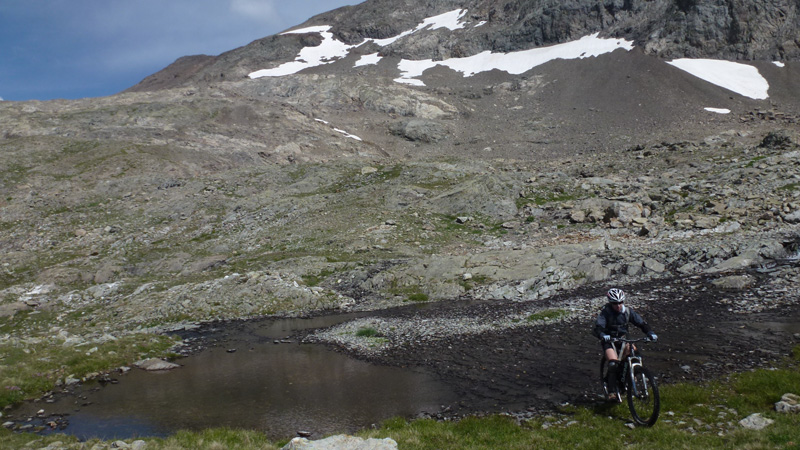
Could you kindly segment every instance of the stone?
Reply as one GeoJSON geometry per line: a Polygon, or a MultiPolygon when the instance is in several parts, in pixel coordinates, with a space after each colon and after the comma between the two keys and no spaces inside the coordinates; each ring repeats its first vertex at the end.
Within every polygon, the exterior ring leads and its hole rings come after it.
{"type": "Polygon", "coordinates": [[[800,413],[800,396],[791,393],[787,393],[782,396],[780,401],[775,403],[775,410],[779,412],[786,413],[800,413]]]}
{"type": "Polygon", "coordinates": [[[728,259],[707,270],[708,273],[713,273],[726,272],[732,270],[747,268],[762,260],[757,251],[747,251],[740,255],[728,259]]]}
{"type": "Polygon", "coordinates": [[[411,120],[394,123],[389,126],[389,131],[393,134],[404,138],[410,141],[416,141],[428,143],[436,142],[446,138],[446,129],[440,123],[429,120],[412,119],[411,120]]]}
{"type": "Polygon", "coordinates": [[[366,167],[362,167],[361,172],[362,175],[365,175],[378,172],[378,169],[374,167],[368,166],[364,166],[366,167]]]}
{"type": "Polygon", "coordinates": [[[784,221],[791,224],[795,224],[800,223],[800,211],[796,211],[788,214],[785,214],[781,216],[784,221]]]}
{"type": "Polygon", "coordinates": [[[627,265],[626,270],[626,274],[630,276],[634,276],[639,274],[642,270],[643,266],[643,262],[641,261],[635,261],[628,264],[627,265]]]}
{"type": "Polygon", "coordinates": [[[696,216],[698,217],[693,216],[692,219],[694,222],[694,227],[701,229],[712,229],[718,226],[720,218],[716,216],[696,216]]]}
{"type": "Polygon", "coordinates": [[[750,287],[755,283],[755,279],[749,275],[736,275],[734,276],[729,276],[720,278],[712,282],[715,286],[726,289],[741,290],[750,287]]]}
{"type": "Polygon", "coordinates": [[[30,306],[23,302],[12,302],[12,303],[0,305],[0,317],[10,317],[18,312],[32,309],[30,306]]]}
{"type": "Polygon", "coordinates": [[[346,435],[336,435],[324,439],[313,441],[303,437],[296,437],[283,447],[282,450],[384,450],[394,450],[398,448],[396,441],[390,438],[379,439],[373,438],[367,439],[346,435]]]}
{"type": "Polygon", "coordinates": [[[770,419],[765,418],[758,413],[755,413],[739,421],[739,425],[746,429],[755,430],[761,430],[772,424],[774,421],[770,419]]]}
{"type": "Polygon", "coordinates": [[[651,258],[647,258],[649,259],[644,260],[643,265],[648,270],[658,273],[664,272],[666,268],[665,265],[651,258]]]}
{"type": "Polygon", "coordinates": [[[582,223],[586,222],[587,218],[587,216],[585,212],[581,210],[573,210],[570,215],[570,220],[575,223],[582,223]]]}
{"type": "Polygon", "coordinates": [[[122,283],[116,282],[114,283],[108,283],[92,286],[86,290],[91,296],[96,299],[101,299],[106,298],[114,294],[118,291],[122,283]]]}
{"type": "Polygon", "coordinates": [[[607,211],[608,216],[611,218],[615,218],[623,224],[628,224],[633,223],[634,219],[643,217],[643,206],[639,203],[632,203],[615,201],[607,211]]]}
{"type": "Polygon", "coordinates": [[[168,362],[161,359],[155,358],[150,358],[150,359],[139,361],[134,364],[135,366],[147,371],[154,371],[169,370],[174,369],[180,367],[180,365],[168,362]]]}

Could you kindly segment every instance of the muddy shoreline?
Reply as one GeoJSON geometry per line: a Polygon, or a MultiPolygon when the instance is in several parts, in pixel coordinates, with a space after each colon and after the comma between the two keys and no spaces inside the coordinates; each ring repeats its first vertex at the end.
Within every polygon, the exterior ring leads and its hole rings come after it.
{"type": "MultiPolygon", "coordinates": [[[[458,393],[460,401],[453,405],[442,405],[442,411],[431,412],[430,416],[446,418],[474,414],[495,413],[527,414],[552,410],[565,403],[590,405],[599,403],[600,386],[597,373],[600,352],[597,341],[590,333],[594,317],[584,314],[565,321],[505,329],[477,334],[455,334],[447,338],[402,345],[384,353],[365,355],[339,347],[336,349],[372,363],[403,367],[421,367],[435,374],[458,393]]],[[[708,381],[731,373],[770,367],[792,353],[792,348],[800,343],[800,307],[795,294],[770,285],[768,277],[761,277],[752,289],[734,290],[715,287],[712,277],[693,276],[622,286],[629,294],[629,305],[642,314],[659,335],[658,343],[644,345],[645,362],[663,383],[708,381]],[[764,303],[766,294],[774,290],[772,304],[760,311],[761,307],[748,309],[748,304],[764,303]]],[[[424,309],[401,308],[373,313],[384,318],[403,318],[423,324],[436,317],[460,314],[504,315],[528,307],[525,303],[499,301],[474,303],[457,302],[424,309]]],[[[583,287],[539,302],[542,307],[556,308],[583,296],[595,296],[604,289],[604,284],[583,287]]],[[[632,336],[641,334],[635,327],[632,336]]]]}

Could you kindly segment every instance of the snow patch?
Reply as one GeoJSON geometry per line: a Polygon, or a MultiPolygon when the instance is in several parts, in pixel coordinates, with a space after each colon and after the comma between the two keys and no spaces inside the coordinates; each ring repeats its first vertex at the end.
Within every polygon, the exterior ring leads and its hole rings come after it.
{"type": "Polygon", "coordinates": [[[756,68],[752,66],[729,61],[704,59],[677,59],[667,63],[711,83],[737,93],[743,96],[759,100],[768,98],[769,85],[756,68]]]}
{"type": "MultiPolygon", "coordinates": [[[[333,130],[344,135],[345,137],[353,139],[360,141],[362,141],[363,140],[359,137],[355,135],[351,134],[344,130],[333,127],[332,128],[333,130]]],[[[314,120],[321,123],[328,125],[330,125],[331,124],[327,121],[323,120],[324,119],[315,118],[314,120]]]]}
{"type": "Polygon", "coordinates": [[[330,31],[331,26],[315,26],[286,32],[282,35],[291,34],[320,33],[323,39],[320,45],[312,47],[304,47],[300,52],[294,61],[286,63],[272,69],[264,69],[249,74],[249,77],[253,79],[263,77],[273,77],[294,74],[304,69],[331,63],[343,57],[347,56],[349,50],[354,47],[343,42],[335,39],[330,31]]]}
{"type": "Polygon", "coordinates": [[[360,141],[362,141],[363,140],[359,137],[355,135],[348,133],[347,131],[336,128],[333,128],[333,130],[342,134],[346,136],[345,137],[353,139],[360,141]]]}
{"type": "Polygon", "coordinates": [[[785,64],[783,62],[777,61],[775,61],[772,63],[778,67],[782,67],[781,68],[785,67],[785,64]]]}
{"type": "MultiPolygon", "coordinates": [[[[293,62],[286,63],[272,69],[264,69],[253,72],[248,75],[251,79],[263,77],[276,77],[294,74],[304,69],[331,63],[346,56],[350,50],[369,42],[373,42],[381,46],[386,46],[406,36],[425,29],[435,30],[442,28],[453,30],[464,28],[466,23],[460,22],[468,12],[464,9],[459,9],[424,19],[417,27],[390,38],[382,39],[366,39],[357,45],[348,45],[341,41],[335,39],[330,31],[331,26],[325,25],[308,27],[281,33],[281,35],[294,34],[319,33],[323,40],[320,46],[303,48],[293,62]]],[[[364,56],[356,63],[356,67],[371,64],[376,64],[380,58],[376,55],[370,55],[365,61],[364,56]]]]}
{"type": "Polygon", "coordinates": [[[376,53],[364,55],[355,63],[354,67],[357,67],[369,65],[377,65],[382,58],[376,53]]]}
{"type": "Polygon", "coordinates": [[[717,108],[707,107],[703,110],[720,114],[729,114],[731,111],[729,109],[721,108],[717,108]]]}
{"type": "Polygon", "coordinates": [[[484,25],[488,22],[486,21],[480,21],[479,23],[474,26],[474,28],[476,28],[484,25]]]}
{"type": "Polygon", "coordinates": [[[394,81],[402,83],[420,85],[425,84],[415,78],[421,76],[425,70],[438,66],[445,66],[461,73],[465,76],[470,76],[495,69],[507,72],[511,74],[521,74],[535,67],[556,59],[580,59],[598,56],[620,48],[630,51],[633,47],[633,42],[622,39],[600,39],[596,33],[575,41],[544,47],[508,53],[494,53],[487,51],[469,57],[448,59],[443,61],[423,60],[416,61],[402,60],[398,66],[402,73],[401,77],[394,81]]]}

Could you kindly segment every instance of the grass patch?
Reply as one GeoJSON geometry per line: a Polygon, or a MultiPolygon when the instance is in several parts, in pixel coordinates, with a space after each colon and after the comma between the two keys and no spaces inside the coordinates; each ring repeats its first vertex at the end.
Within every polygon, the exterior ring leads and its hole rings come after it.
{"type": "Polygon", "coordinates": [[[62,346],[61,342],[30,344],[0,344],[0,408],[14,404],[28,398],[35,398],[52,389],[57,381],[67,376],[80,378],[92,373],[103,372],[129,364],[146,356],[164,356],[175,343],[172,337],[140,334],[128,336],[100,344],[91,344],[68,347],[62,346]]]}
{"type": "Polygon", "coordinates": [[[409,301],[416,302],[425,302],[429,300],[429,296],[425,293],[417,292],[418,293],[409,294],[407,298],[409,301]]]}
{"type": "Polygon", "coordinates": [[[301,276],[307,286],[312,287],[317,286],[328,277],[338,271],[331,269],[325,269],[316,274],[307,274],[301,276]]]}
{"type": "Polygon", "coordinates": [[[458,280],[458,283],[466,290],[464,291],[469,291],[473,289],[477,285],[484,285],[488,284],[492,281],[488,276],[484,275],[473,275],[471,279],[465,280],[463,278],[458,280]]]}
{"type": "Polygon", "coordinates": [[[356,332],[356,336],[361,337],[377,337],[379,334],[377,330],[371,327],[362,327],[356,332]]]}
{"type": "Polygon", "coordinates": [[[752,168],[758,162],[767,158],[767,156],[757,156],[751,159],[744,167],[747,168],[752,168]]]}
{"type": "Polygon", "coordinates": [[[567,316],[569,312],[563,309],[547,309],[532,314],[527,317],[527,321],[531,322],[547,320],[553,320],[560,319],[567,316]]]}

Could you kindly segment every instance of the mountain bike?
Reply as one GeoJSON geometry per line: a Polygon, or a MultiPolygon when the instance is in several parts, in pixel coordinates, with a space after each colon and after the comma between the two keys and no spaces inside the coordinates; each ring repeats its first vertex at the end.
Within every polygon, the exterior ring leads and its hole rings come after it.
{"type": "MultiPolygon", "coordinates": [[[[636,424],[649,427],[655,424],[660,412],[660,400],[658,388],[656,381],[649,370],[644,367],[642,357],[634,343],[641,342],[651,342],[649,338],[632,339],[612,338],[611,341],[618,355],[623,355],[622,351],[627,343],[630,350],[625,358],[621,361],[622,365],[619,374],[617,399],[621,404],[622,400],[621,395],[626,395],[629,409],[636,424]]],[[[600,369],[600,373],[606,399],[609,395],[609,390],[607,382],[607,360],[602,356],[600,369]]]]}

